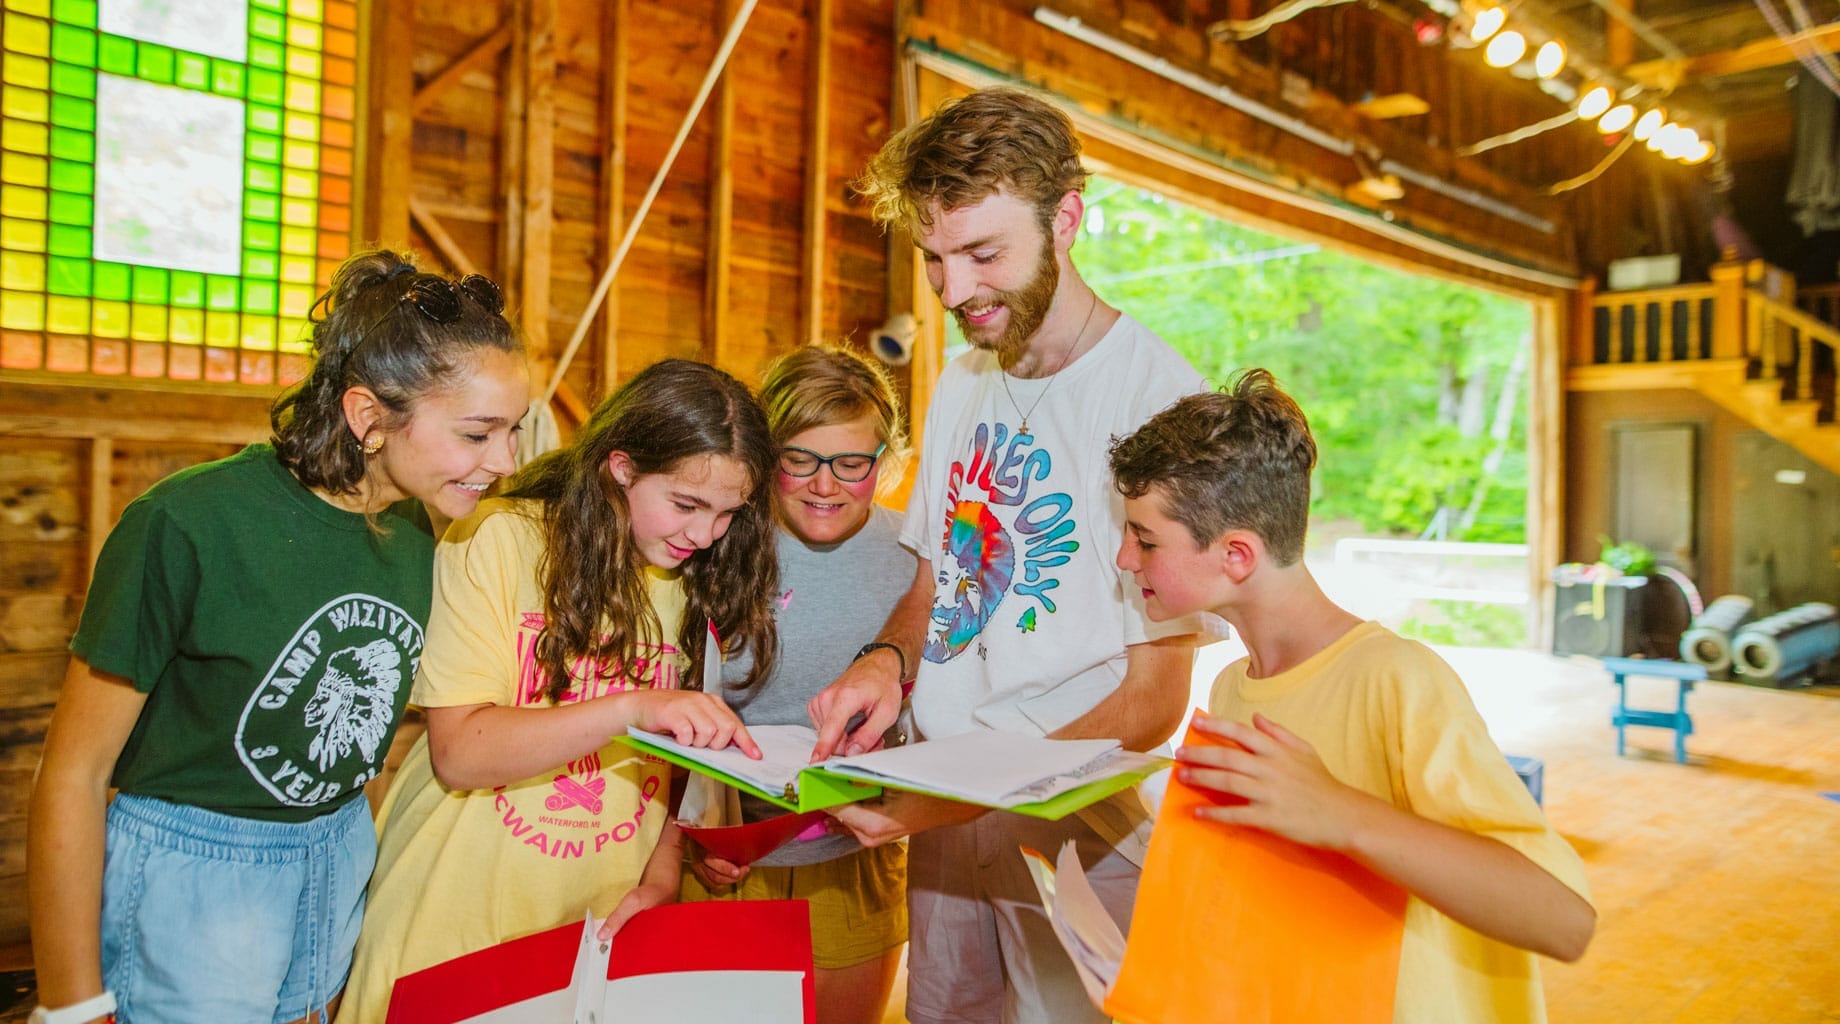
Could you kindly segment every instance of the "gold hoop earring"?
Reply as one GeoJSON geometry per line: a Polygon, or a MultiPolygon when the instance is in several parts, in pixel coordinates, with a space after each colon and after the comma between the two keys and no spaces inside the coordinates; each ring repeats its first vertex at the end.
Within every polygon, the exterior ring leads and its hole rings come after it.
{"type": "Polygon", "coordinates": [[[377,455],[383,449],[385,441],[381,435],[368,435],[361,443],[361,452],[368,457],[377,455]]]}

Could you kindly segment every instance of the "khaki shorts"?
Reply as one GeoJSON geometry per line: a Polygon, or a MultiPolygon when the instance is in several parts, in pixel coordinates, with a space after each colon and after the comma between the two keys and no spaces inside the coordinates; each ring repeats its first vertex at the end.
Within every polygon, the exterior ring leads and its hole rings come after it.
{"type": "Polygon", "coordinates": [[[834,970],[849,967],[877,958],[901,946],[908,937],[908,910],[905,896],[906,848],[902,843],[864,849],[826,862],[793,867],[753,866],[739,884],[711,891],[685,865],[680,890],[682,902],[695,902],[719,899],[760,900],[803,899],[809,903],[815,968],[834,970]]]}

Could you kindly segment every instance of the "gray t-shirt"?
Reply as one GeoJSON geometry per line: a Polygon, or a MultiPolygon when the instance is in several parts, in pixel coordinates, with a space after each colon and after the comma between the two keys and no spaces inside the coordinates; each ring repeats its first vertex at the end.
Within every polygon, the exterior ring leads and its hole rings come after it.
{"type": "MultiPolygon", "coordinates": [[[[806,703],[845,669],[863,645],[875,639],[895,604],[912,584],[917,564],[914,554],[899,544],[902,515],[877,505],[860,531],[836,545],[810,546],[783,529],[777,534],[781,592],[774,602],[781,650],[773,673],[751,689],[737,689],[753,663],[746,651],[723,665],[724,697],[746,725],[809,724],[806,703]]],[[[771,867],[818,864],[855,851],[858,843],[846,836],[830,835],[809,841],[795,841],[757,862],[771,867]]],[[[756,821],[787,812],[763,801],[744,795],[742,805],[745,821],[756,821]]]]}

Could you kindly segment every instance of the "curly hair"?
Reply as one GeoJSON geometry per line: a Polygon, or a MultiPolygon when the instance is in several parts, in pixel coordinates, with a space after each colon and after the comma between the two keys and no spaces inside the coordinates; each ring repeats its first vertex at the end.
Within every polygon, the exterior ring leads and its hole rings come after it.
{"type": "Polygon", "coordinates": [[[931,225],[935,209],[948,211],[979,202],[1001,190],[1032,205],[1043,228],[1047,231],[1066,192],[1083,190],[1088,176],[1080,161],[1080,144],[1068,116],[1036,95],[1011,88],[986,88],[946,102],[930,116],[890,136],[853,186],[872,203],[872,214],[880,225],[931,225]]]}
{"type": "Polygon", "coordinates": [[[1130,499],[1157,490],[1164,513],[1184,526],[1197,545],[1207,546],[1232,529],[1248,529],[1259,535],[1279,566],[1288,566],[1302,558],[1310,497],[1310,477],[1318,452],[1303,411],[1266,369],[1249,369],[1229,381],[1218,391],[1186,396],[1153,417],[1130,436],[1114,439],[1108,455],[1117,490],[1130,499]]]}
{"type": "Polygon", "coordinates": [[[625,382],[596,408],[569,446],[535,460],[511,479],[505,496],[540,501],[544,551],[537,568],[546,621],[536,643],[536,659],[546,677],[546,696],[559,702],[570,686],[568,664],[574,660],[634,671],[642,644],[663,644],[662,626],[646,594],[646,561],[632,540],[628,497],[609,470],[610,453],[624,452],[639,475],[674,472],[686,459],[713,454],[741,463],[750,478],[746,504],[733,515],[725,534],[679,567],[687,606],[675,643],[691,660],[690,681],[701,680],[708,625],[713,624],[727,652],[751,649],[754,665],[744,687],[766,677],[777,656],[777,635],[769,602],[779,587],[769,484],[778,457],[764,415],[746,388],[729,374],[700,363],[677,359],[656,363],[625,382]]]}
{"type": "Polygon", "coordinates": [[[489,348],[509,353],[522,353],[523,339],[499,309],[484,305],[459,281],[417,270],[409,255],[379,249],[350,256],[334,273],[329,290],[317,300],[310,313],[314,359],[310,372],[271,406],[272,443],[281,462],[307,487],[339,495],[358,494],[366,475],[367,461],[346,419],[342,403],[346,391],[361,385],[375,394],[388,412],[381,429],[395,430],[408,421],[419,398],[458,385],[475,350],[489,348]],[[452,295],[457,302],[452,317],[439,321],[407,299],[417,286],[452,295]]]}
{"type": "Polygon", "coordinates": [[[848,422],[866,416],[872,420],[878,442],[886,446],[879,463],[878,492],[898,484],[910,449],[905,417],[892,379],[882,366],[851,349],[827,344],[812,344],[799,347],[775,360],[766,370],[759,395],[775,444],[782,447],[796,435],[813,428],[848,422]]]}

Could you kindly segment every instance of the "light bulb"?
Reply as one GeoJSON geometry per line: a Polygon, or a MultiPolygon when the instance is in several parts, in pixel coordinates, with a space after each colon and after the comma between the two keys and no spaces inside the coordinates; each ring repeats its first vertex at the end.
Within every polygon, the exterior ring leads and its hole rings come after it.
{"type": "Polygon", "coordinates": [[[1664,146],[1672,139],[1675,134],[1681,130],[1679,126],[1670,121],[1665,123],[1650,136],[1646,144],[1647,149],[1651,151],[1662,151],[1664,146]]]}
{"type": "Polygon", "coordinates": [[[1673,159],[1681,159],[1698,141],[1697,134],[1690,129],[1678,128],[1664,141],[1660,151],[1666,156],[1673,159]]]}
{"type": "Polygon", "coordinates": [[[1602,116],[1597,125],[1599,132],[1606,134],[1615,133],[1628,127],[1636,120],[1636,112],[1633,105],[1625,103],[1613,107],[1602,116]]]}
{"type": "Polygon", "coordinates": [[[1564,46],[1556,40],[1549,40],[1540,47],[1536,54],[1534,65],[1536,73],[1540,79],[1550,79],[1565,67],[1566,54],[1564,46]]]}
{"type": "Polygon", "coordinates": [[[1644,114],[1636,123],[1632,132],[1633,138],[1637,141],[1648,141],[1665,122],[1666,116],[1665,111],[1661,108],[1653,108],[1644,114]]]}
{"type": "Polygon", "coordinates": [[[1711,157],[1715,150],[1712,144],[1703,140],[1698,140],[1681,158],[1683,163],[1690,166],[1703,163],[1711,157]]]}
{"type": "Polygon", "coordinates": [[[1614,97],[1609,88],[1598,84],[1584,92],[1578,104],[1577,113],[1582,120],[1591,121],[1600,116],[1612,106],[1614,97]]]}
{"type": "Polygon", "coordinates": [[[1499,7],[1490,7],[1476,14],[1472,22],[1470,33],[1472,39],[1480,44],[1501,29],[1505,23],[1506,11],[1499,7]]]}
{"type": "Polygon", "coordinates": [[[1498,34],[1489,42],[1485,52],[1485,60],[1491,67],[1503,68],[1515,64],[1526,53],[1526,39],[1519,32],[1510,30],[1498,34]]]}

